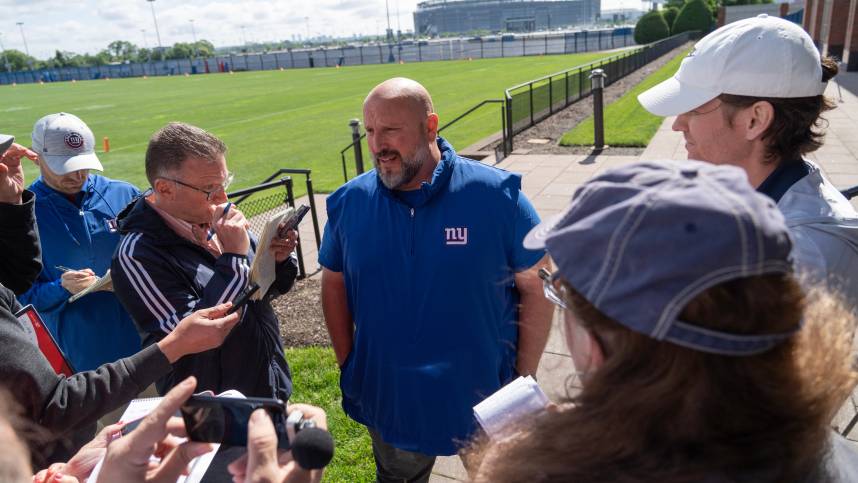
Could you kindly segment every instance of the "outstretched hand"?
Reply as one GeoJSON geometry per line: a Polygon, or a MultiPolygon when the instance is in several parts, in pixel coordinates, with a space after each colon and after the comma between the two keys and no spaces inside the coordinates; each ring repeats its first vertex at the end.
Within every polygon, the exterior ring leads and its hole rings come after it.
{"type": "Polygon", "coordinates": [[[21,158],[26,157],[35,161],[38,157],[35,152],[23,146],[13,143],[0,157],[0,202],[4,203],[19,204],[22,202],[22,194],[24,187],[24,179],[23,168],[21,164],[21,158]]]}

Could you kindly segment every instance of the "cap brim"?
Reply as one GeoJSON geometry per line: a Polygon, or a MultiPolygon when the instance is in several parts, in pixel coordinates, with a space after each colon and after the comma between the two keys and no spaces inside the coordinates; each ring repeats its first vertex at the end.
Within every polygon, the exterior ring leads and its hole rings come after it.
{"type": "Polygon", "coordinates": [[[548,218],[530,230],[523,241],[523,245],[526,249],[535,250],[544,249],[546,246],[545,242],[550,233],[561,220],[563,216],[563,212],[548,218]]]}
{"type": "Polygon", "coordinates": [[[641,93],[637,99],[643,107],[652,114],[665,117],[679,115],[693,110],[718,96],[720,92],[703,89],[680,83],[674,76],[641,93]]]}
{"type": "Polygon", "coordinates": [[[53,173],[59,175],[64,175],[72,172],[86,169],[93,170],[103,171],[103,167],[97,157],[94,153],[73,156],[43,156],[47,162],[48,166],[53,173]]]}
{"type": "Polygon", "coordinates": [[[14,141],[14,136],[8,135],[0,134],[0,156],[11,146],[14,141]]]}

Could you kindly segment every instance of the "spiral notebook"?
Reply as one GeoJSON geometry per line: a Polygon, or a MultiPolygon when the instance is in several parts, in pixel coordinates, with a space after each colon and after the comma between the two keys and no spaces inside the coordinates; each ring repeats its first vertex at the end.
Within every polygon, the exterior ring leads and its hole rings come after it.
{"type": "MultiPolygon", "coordinates": [[[[220,445],[215,443],[211,443],[213,450],[194,459],[188,466],[188,476],[180,476],[176,483],[199,483],[202,479],[209,467],[220,445]]],[[[132,422],[144,417],[154,410],[163,398],[159,397],[133,399],[122,415],[119,420],[125,422],[132,422]]],[[[87,480],[87,483],[96,483],[99,474],[104,460],[103,456],[87,480]]],[[[239,391],[230,390],[219,394],[218,396],[245,398],[239,391]]],[[[210,391],[206,391],[200,394],[210,394],[210,391]]]]}

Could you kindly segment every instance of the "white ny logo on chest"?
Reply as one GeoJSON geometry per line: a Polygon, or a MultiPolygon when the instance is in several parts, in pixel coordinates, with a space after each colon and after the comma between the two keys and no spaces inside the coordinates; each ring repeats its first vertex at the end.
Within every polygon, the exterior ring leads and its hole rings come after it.
{"type": "Polygon", "coordinates": [[[451,228],[444,228],[445,234],[446,245],[467,245],[468,241],[468,227],[453,227],[451,228]]]}

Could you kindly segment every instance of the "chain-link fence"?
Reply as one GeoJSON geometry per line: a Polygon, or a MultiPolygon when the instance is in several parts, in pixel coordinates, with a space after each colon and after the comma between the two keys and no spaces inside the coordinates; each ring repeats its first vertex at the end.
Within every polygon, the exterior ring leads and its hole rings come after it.
{"type": "Polygon", "coordinates": [[[508,153],[513,151],[513,137],[556,112],[589,95],[591,91],[590,73],[595,69],[604,69],[606,76],[605,85],[609,85],[697,36],[698,32],[685,32],[636,49],[623,52],[605,59],[569,69],[514,86],[505,91],[506,106],[505,141],[507,145],[504,151],[508,153]]]}
{"type": "Polygon", "coordinates": [[[539,34],[508,34],[480,37],[409,41],[387,44],[357,45],[309,49],[292,49],[284,51],[235,55],[231,54],[205,58],[169,60],[141,63],[132,63],[82,67],[70,67],[13,72],[0,72],[0,84],[24,83],[193,74],[238,71],[249,71],[341,66],[465,59],[509,57],[587,52],[617,48],[635,45],[631,27],[613,29],[539,34]]]}
{"type": "MultiPolygon", "coordinates": [[[[228,198],[240,208],[250,224],[250,229],[257,237],[261,236],[264,227],[270,217],[290,207],[295,207],[295,200],[292,176],[286,176],[273,180],[285,174],[294,175],[304,175],[310,210],[310,218],[313,228],[317,251],[321,242],[321,232],[317,214],[310,170],[302,169],[283,169],[279,170],[258,185],[228,194],[228,198]]],[[[297,278],[301,279],[307,277],[303,257],[303,242],[299,232],[298,243],[296,247],[299,269],[297,278]]]]}

